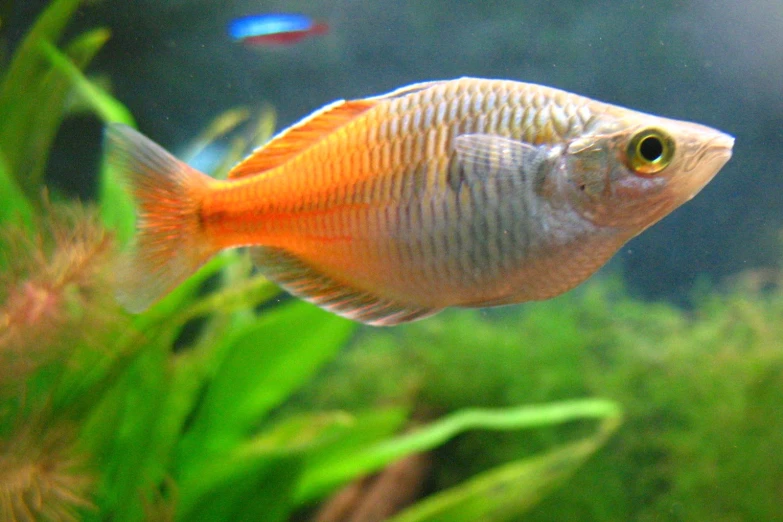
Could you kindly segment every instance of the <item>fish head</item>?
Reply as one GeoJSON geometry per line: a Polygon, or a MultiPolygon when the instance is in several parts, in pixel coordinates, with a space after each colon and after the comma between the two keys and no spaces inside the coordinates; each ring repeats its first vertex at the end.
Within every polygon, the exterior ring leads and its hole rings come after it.
{"type": "Polygon", "coordinates": [[[717,173],[731,157],[734,138],[717,130],[702,125],[628,111],[611,121],[599,131],[571,140],[565,148],[561,165],[561,181],[574,208],[584,217],[597,225],[625,229],[635,235],[659,220],[696,195],[717,173]]]}

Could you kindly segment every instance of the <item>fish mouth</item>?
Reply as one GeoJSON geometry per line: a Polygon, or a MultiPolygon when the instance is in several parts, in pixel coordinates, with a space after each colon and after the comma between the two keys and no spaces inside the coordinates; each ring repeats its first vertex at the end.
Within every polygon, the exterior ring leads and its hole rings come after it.
{"type": "Polygon", "coordinates": [[[701,145],[698,148],[691,156],[687,163],[684,165],[683,170],[688,172],[705,165],[705,163],[721,163],[717,168],[718,170],[731,158],[734,141],[734,137],[724,133],[713,131],[709,137],[705,136],[698,136],[695,141],[701,145]]]}
{"type": "Polygon", "coordinates": [[[705,151],[704,153],[705,159],[715,171],[713,175],[715,174],[728,162],[732,155],[735,138],[727,134],[719,133],[706,143],[704,147],[705,151]]]}
{"type": "Polygon", "coordinates": [[[712,160],[720,163],[717,167],[716,172],[731,158],[735,139],[733,136],[723,133],[719,133],[714,137],[704,146],[707,150],[706,155],[711,156],[712,160]]]}
{"type": "Polygon", "coordinates": [[[721,169],[731,159],[735,138],[730,135],[713,130],[708,138],[701,136],[699,147],[683,167],[683,173],[690,173],[685,179],[687,199],[692,199],[706,184],[710,182],[721,169]]]}
{"type": "Polygon", "coordinates": [[[723,133],[719,133],[712,141],[714,147],[723,149],[728,151],[729,157],[732,151],[735,140],[733,136],[723,133]]]}

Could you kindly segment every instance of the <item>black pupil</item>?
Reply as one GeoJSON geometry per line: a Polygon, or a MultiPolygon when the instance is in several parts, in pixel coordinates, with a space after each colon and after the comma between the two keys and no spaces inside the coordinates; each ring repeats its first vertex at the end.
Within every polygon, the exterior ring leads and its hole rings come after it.
{"type": "Polygon", "coordinates": [[[639,152],[644,159],[649,162],[653,162],[660,159],[663,153],[663,143],[657,137],[649,136],[642,140],[639,146],[639,152]]]}

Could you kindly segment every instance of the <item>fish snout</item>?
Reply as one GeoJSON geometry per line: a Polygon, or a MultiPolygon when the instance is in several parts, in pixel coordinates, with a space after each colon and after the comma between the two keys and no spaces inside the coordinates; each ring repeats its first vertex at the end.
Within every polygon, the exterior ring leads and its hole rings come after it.
{"type": "Polygon", "coordinates": [[[687,199],[691,199],[712,179],[731,158],[735,139],[731,135],[706,127],[691,138],[690,143],[685,152],[684,162],[678,174],[681,180],[683,191],[687,199]]]}

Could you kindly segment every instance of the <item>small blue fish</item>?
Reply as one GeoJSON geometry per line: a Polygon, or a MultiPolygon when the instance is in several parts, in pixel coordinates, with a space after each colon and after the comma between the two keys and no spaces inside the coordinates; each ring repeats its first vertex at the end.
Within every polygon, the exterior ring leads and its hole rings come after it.
{"type": "Polygon", "coordinates": [[[228,27],[228,34],[235,40],[248,45],[287,45],[296,43],[310,35],[325,34],[328,30],[328,25],[322,22],[317,22],[305,15],[290,13],[280,13],[276,14],[265,14],[244,16],[231,21],[228,27]]]}

